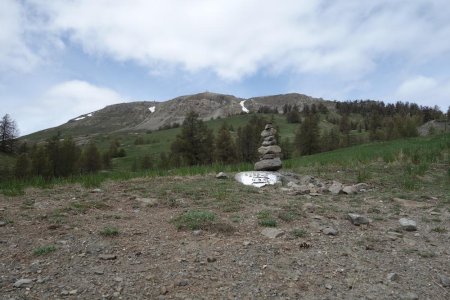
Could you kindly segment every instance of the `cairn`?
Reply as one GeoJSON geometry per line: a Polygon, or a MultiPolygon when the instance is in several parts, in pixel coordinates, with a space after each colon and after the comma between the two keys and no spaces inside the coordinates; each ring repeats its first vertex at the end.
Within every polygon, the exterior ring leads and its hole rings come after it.
{"type": "Polygon", "coordinates": [[[260,154],[260,161],[255,163],[255,171],[277,171],[282,167],[282,163],[280,157],[281,149],[278,145],[275,137],[276,133],[276,128],[275,130],[270,122],[269,124],[266,124],[265,129],[261,132],[261,136],[263,139],[262,146],[257,150],[260,154]]]}

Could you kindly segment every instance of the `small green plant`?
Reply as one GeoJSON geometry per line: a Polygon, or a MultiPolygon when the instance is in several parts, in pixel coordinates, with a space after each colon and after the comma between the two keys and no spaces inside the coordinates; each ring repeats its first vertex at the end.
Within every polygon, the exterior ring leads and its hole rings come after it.
{"type": "Polygon", "coordinates": [[[431,229],[433,231],[439,233],[446,233],[447,231],[447,229],[442,227],[438,227],[440,226],[436,227],[435,227],[431,229]]]}
{"type": "Polygon", "coordinates": [[[28,209],[30,209],[34,208],[35,200],[31,199],[27,199],[23,201],[22,209],[23,208],[28,209]]]}
{"type": "Polygon", "coordinates": [[[266,227],[275,227],[277,226],[277,222],[276,221],[272,216],[270,211],[268,210],[264,210],[259,212],[258,211],[257,217],[259,220],[259,225],[266,227]]]}
{"type": "Polygon", "coordinates": [[[307,231],[303,229],[293,229],[291,233],[294,237],[299,238],[305,237],[307,235],[307,231]]]}
{"type": "Polygon", "coordinates": [[[179,229],[188,229],[193,230],[204,229],[212,225],[216,218],[216,216],[213,212],[209,211],[199,210],[190,210],[180,215],[172,220],[172,223],[179,229]]]}
{"type": "Polygon", "coordinates": [[[46,254],[56,251],[56,247],[53,245],[47,245],[45,246],[41,246],[35,249],[34,248],[33,254],[37,256],[45,255],[46,254]]]}
{"type": "Polygon", "coordinates": [[[117,236],[119,234],[119,230],[115,227],[107,226],[100,231],[100,235],[108,237],[115,236],[117,236]]]}
{"type": "Polygon", "coordinates": [[[296,214],[292,211],[283,211],[285,210],[278,212],[278,218],[286,222],[290,222],[294,220],[296,218],[296,214]]]}

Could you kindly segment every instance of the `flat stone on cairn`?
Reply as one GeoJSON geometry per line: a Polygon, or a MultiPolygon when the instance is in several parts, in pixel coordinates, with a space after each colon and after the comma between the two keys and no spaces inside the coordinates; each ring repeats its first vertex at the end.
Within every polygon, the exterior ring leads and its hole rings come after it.
{"type": "Polygon", "coordinates": [[[282,163],[280,157],[281,152],[281,148],[277,144],[276,138],[275,137],[276,133],[276,129],[270,123],[265,126],[265,129],[260,133],[263,138],[262,146],[258,150],[259,154],[261,154],[260,161],[255,163],[255,171],[277,171],[282,167],[282,163]]]}

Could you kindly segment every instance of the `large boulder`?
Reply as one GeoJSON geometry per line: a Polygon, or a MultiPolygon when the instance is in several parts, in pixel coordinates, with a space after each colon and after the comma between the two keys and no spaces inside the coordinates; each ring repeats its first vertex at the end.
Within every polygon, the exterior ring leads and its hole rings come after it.
{"type": "Polygon", "coordinates": [[[256,171],[276,171],[280,169],[281,169],[282,165],[281,159],[278,157],[271,159],[267,159],[256,162],[254,167],[256,171]]]}

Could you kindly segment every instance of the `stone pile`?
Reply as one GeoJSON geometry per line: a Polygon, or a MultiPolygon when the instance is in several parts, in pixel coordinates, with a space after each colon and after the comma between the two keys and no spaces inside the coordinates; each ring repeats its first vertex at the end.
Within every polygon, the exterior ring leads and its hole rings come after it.
{"type": "Polygon", "coordinates": [[[256,171],[276,171],[281,169],[282,165],[281,158],[280,160],[281,149],[278,145],[275,137],[276,133],[276,128],[275,130],[270,122],[269,124],[266,124],[265,129],[261,132],[261,136],[263,139],[262,146],[258,150],[260,157],[260,161],[256,162],[254,167],[256,171]]]}

